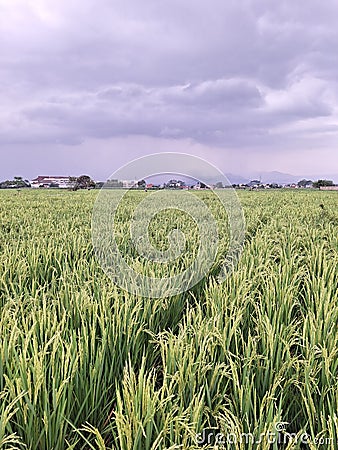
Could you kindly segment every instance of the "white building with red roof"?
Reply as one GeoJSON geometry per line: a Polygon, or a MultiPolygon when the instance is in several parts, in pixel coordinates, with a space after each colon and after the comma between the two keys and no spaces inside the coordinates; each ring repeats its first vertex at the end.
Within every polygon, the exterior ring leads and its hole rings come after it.
{"type": "Polygon", "coordinates": [[[33,188],[38,188],[42,187],[46,188],[53,187],[64,188],[68,188],[72,187],[73,183],[71,180],[71,177],[67,176],[39,176],[30,181],[32,189],[33,188]]]}

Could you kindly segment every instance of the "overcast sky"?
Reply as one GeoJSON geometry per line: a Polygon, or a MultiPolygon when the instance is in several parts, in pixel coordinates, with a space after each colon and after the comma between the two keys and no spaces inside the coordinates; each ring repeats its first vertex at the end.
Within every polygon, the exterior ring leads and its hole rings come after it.
{"type": "Polygon", "coordinates": [[[277,170],[298,175],[325,175],[338,173],[338,0],[278,0],[216,0],[207,2],[199,0],[0,0],[0,179],[17,175],[31,178],[39,174],[65,175],[87,173],[98,179],[105,179],[121,165],[136,157],[150,153],[166,151],[180,151],[203,157],[223,170],[244,175],[261,171],[277,170]]]}

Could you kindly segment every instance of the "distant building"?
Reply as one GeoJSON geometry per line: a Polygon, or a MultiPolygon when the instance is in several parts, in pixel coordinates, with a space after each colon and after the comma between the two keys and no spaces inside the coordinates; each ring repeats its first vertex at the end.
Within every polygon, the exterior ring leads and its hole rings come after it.
{"type": "Polygon", "coordinates": [[[137,181],[133,180],[123,180],[121,181],[122,183],[122,187],[128,189],[132,188],[136,186],[137,186],[137,181]]]}
{"type": "Polygon", "coordinates": [[[52,187],[61,188],[71,188],[74,184],[70,176],[39,176],[32,180],[31,181],[31,187],[34,188],[48,188],[52,187]]]}
{"type": "Polygon", "coordinates": [[[204,184],[206,183],[201,182],[197,182],[195,186],[192,188],[197,190],[204,189],[210,189],[211,187],[211,186],[204,184]]]}
{"type": "Polygon", "coordinates": [[[321,186],[320,189],[321,190],[336,191],[338,191],[338,186],[321,186]]]}
{"type": "Polygon", "coordinates": [[[127,189],[136,188],[140,187],[137,181],[135,180],[126,180],[112,179],[108,179],[104,184],[103,188],[111,188],[115,189],[116,188],[127,189]]]}
{"type": "Polygon", "coordinates": [[[187,187],[184,181],[172,179],[166,183],[165,187],[171,189],[183,189],[187,188],[187,187]]]}
{"type": "Polygon", "coordinates": [[[283,187],[280,184],[276,183],[270,183],[266,185],[265,188],[275,189],[279,189],[283,187]]]}

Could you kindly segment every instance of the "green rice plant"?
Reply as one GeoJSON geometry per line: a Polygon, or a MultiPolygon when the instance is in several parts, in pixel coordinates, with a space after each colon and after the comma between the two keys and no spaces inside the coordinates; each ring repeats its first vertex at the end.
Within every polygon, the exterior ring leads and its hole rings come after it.
{"type": "MultiPolygon", "coordinates": [[[[259,450],[296,449],[336,449],[338,440],[338,272],[338,238],[337,193],[306,190],[239,192],[248,226],[242,257],[232,273],[221,284],[217,281],[229,244],[228,219],[209,191],[194,193],[207,204],[216,216],[220,242],[213,266],[203,279],[186,293],[154,299],[138,297],[115,286],[96,260],[91,240],[91,212],[97,193],[93,191],[26,190],[21,192],[0,191],[0,448],[39,450],[134,450],[219,448],[259,450]],[[276,434],[282,442],[269,442],[269,436],[284,421],[286,427],[276,434]],[[217,446],[216,435],[237,439],[217,446]],[[198,439],[203,431],[212,438],[203,446],[198,439]],[[311,437],[306,445],[299,440],[305,432],[311,437]]],[[[150,227],[150,240],[156,248],[167,250],[169,232],[179,227],[186,235],[185,253],[172,264],[159,266],[138,255],[129,235],[130,220],[135,207],[148,193],[130,192],[118,210],[117,234],[120,248],[132,266],[140,273],[157,276],[184,270],[197,255],[199,231],[185,214],[162,213],[156,217],[150,227]]]]}

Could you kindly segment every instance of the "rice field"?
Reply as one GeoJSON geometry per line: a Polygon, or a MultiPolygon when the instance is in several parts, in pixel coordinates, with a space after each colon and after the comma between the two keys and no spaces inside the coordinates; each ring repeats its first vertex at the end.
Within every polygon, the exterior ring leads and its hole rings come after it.
{"type": "MultiPolygon", "coordinates": [[[[306,190],[238,192],[246,218],[246,237],[242,257],[232,274],[222,283],[217,283],[217,270],[224,258],[228,242],[226,220],[219,218],[221,243],[214,266],[208,275],[189,291],[175,296],[152,299],[133,295],[114,285],[95,258],[91,237],[91,213],[98,191],[22,190],[0,192],[0,448],[39,450],[160,450],[212,448],[247,449],[338,449],[338,200],[337,193],[306,190]]],[[[168,214],[151,230],[155,241],[163,242],[166,234],[179,219],[187,232],[187,249],[194,253],[195,226],[168,214]]],[[[119,245],[131,259],[135,257],[130,248],[127,226],[130,213],[121,206],[119,245]]],[[[132,192],[128,201],[135,204],[150,193],[132,192]]],[[[148,271],[153,269],[136,260],[135,267],[148,271]]],[[[211,193],[205,191],[198,194],[207,204],[211,193]]]]}

